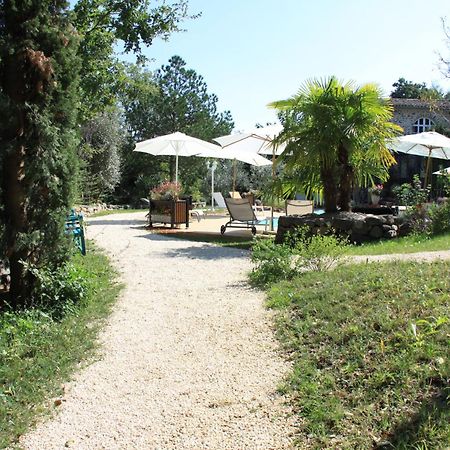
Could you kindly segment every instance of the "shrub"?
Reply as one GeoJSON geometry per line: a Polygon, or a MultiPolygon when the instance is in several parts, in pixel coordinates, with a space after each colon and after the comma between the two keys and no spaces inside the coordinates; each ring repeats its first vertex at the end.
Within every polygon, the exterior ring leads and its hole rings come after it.
{"type": "Polygon", "coordinates": [[[284,279],[288,279],[305,271],[324,271],[336,266],[346,250],[347,244],[344,240],[334,235],[311,235],[308,227],[298,227],[295,231],[287,234],[285,243],[280,245],[271,240],[261,240],[253,245],[252,261],[255,265],[250,275],[250,279],[256,284],[264,286],[284,279]]]}
{"type": "Polygon", "coordinates": [[[255,284],[264,286],[280,280],[288,279],[294,274],[291,263],[292,257],[292,249],[288,246],[284,244],[275,244],[274,240],[266,239],[260,239],[253,246],[251,259],[254,264],[254,268],[250,274],[250,280],[255,284]]]}
{"type": "Polygon", "coordinates": [[[336,266],[339,262],[346,251],[347,245],[348,245],[346,241],[334,235],[322,235],[318,234],[308,238],[298,241],[295,248],[296,260],[296,271],[299,272],[306,270],[319,271],[324,271],[336,266]]]}
{"type": "Polygon", "coordinates": [[[85,298],[88,287],[86,281],[89,277],[86,271],[79,266],[76,266],[71,263],[66,263],[56,270],[50,270],[46,268],[41,269],[28,265],[27,268],[36,278],[37,282],[33,297],[33,304],[51,314],[55,318],[61,318],[65,313],[74,308],[74,306],[85,298]]]}
{"type": "Polygon", "coordinates": [[[450,231],[450,201],[447,201],[440,205],[434,204],[430,209],[429,214],[431,222],[430,225],[432,235],[433,234],[439,234],[444,233],[450,231]]]}
{"type": "Polygon", "coordinates": [[[417,174],[413,176],[413,183],[405,183],[400,186],[396,186],[391,189],[400,204],[406,206],[414,206],[419,205],[426,202],[430,190],[426,188],[422,189],[420,179],[417,174]]]}

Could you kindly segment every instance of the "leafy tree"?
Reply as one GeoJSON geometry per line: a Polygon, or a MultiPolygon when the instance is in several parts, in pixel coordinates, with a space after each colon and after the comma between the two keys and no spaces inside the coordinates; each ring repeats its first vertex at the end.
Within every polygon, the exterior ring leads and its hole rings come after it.
{"type": "Polygon", "coordinates": [[[103,112],[84,124],[82,128],[82,145],[80,151],[80,157],[84,163],[82,169],[82,177],[80,189],[84,201],[98,201],[113,191],[115,187],[120,181],[121,165],[120,155],[122,146],[125,142],[123,131],[117,111],[111,110],[103,112]]]}
{"type": "Polygon", "coordinates": [[[27,271],[24,262],[40,266],[56,266],[65,256],[64,218],[71,203],[77,160],[75,156],[76,137],[75,126],[78,101],[78,82],[79,59],[77,55],[78,36],[69,19],[67,2],[63,0],[3,0],[0,4],[0,104],[1,111],[0,162],[2,220],[4,232],[0,253],[9,259],[11,272],[10,303],[17,308],[29,302],[35,280],[31,272],[27,271]]]}
{"type": "MultiPolygon", "coordinates": [[[[169,64],[161,67],[152,78],[147,72],[134,72],[129,75],[133,80],[122,101],[130,133],[136,141],[142,140],[179,131],[195,137],[209,141],[214,137],[230,133],[233,127],[231,115],[228,111],[221,113],[217,111],[217,96],[208,92],[207,83],[192,69],[188,69],[185,62],[178,55],[169,59],[169,64]]],[[[124,196],[141,197],[147,195],[149,186],[157,184],[162,178],[174,178],[174,157],[152,157],[148,155],[138,155],[132,152],[133,147],[131,143],[124,156],[126,174],[123,180],[120,193],[124,196]]],[[[199,186],[198,180],[206,180],[207,170],[204,158],[179,158],[180,179],[183,186],[199,186]]]]}
{"type": "Polygon", "coordinates": [[[433,86],[430,88],[424,83],[415,83],[408,81],[403,78],[399,78],[397,82],[393,83],[393,87],[395,88],[391,93],[391,98],[417,99],[430,100],[440,100],[446,98],[446,94],[437,86],[433,86]]]}
{"type": "Polygon", "coordinates": [[[188,0],[181,0],[170,3],[163,2],[158,6],[152,6],[153,2],[149,0],[120,1],[114,0],[78,0],[73,9],[75,25],[81,36],[79,51],[82,62],[81,70],[82,116],[85,119],[102,111],[105,106],[114,105],[119,91],[123,89],[127,82],[124,64],[119,60],[117,49],[120,43],[123,48],[123,52],[135,54],[139,62],[146,61],[141,48],[151,45],[156,36],[166,40],[171,33],[180,31],[180,23],[187,18],[193,18],[198,17],[188,15],[188,0]]]}
{"type": "Polygon", "coordinates": [[[376,85],[368,84],[358,87],[351,83],[342,84],[334,77],[323,80],[312,80],[305,83],[295,96],[286,100],[274,102],[270,106],[279,109],[284,129],[277,139],[278,143],[287,142],[287,148],[280,159],[285,162],[287,171],[300,177],[296,181],[296,187],[309,193],[322,189],[326,212],[334,212],[338,207],[343,211],[349,211],[352,185],[366,185],[372,182],[374,176],[382,180],[387,179],[389,167],[396,162],[386,146],[386,140],[395,136],[401,129],[390,121],[392,117],[392,108],[381,96],[381,91],[376,85]]]}

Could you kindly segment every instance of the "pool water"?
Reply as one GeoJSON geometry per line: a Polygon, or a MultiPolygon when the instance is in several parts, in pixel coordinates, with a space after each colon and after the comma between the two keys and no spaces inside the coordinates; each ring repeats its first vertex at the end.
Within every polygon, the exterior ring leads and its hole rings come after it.
{"type": "MultiPolygon", "coordinates": [[[[258,225],[266,225],[270,226],[270,218],[266,218],[268,219],[265,219],[258,221],[258,225]]],[[[273,225],[274,229],[278,228],[278,217],[274,217],[273,220],[273,225]]],[[[325,211],[322,209],[316,209],[315,208],[314,213],[320,215],[324,213],[325,211]]]]}

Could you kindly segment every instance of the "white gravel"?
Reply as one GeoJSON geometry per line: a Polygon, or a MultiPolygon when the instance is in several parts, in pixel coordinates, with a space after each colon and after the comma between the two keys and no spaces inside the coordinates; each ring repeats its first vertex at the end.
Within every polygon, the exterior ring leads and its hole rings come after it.
{"type": "Polygon", "coordinates": [[[20,444],[27,449],[179,449],[291,449],[295,423],[283,399],[275,391],[289,367],[278,353],[271,326],[271,315],[263,308],[264,294],[250,288],[245,281],[250,265],[247,252],[151,234],[144,228],[143,212],[108,216],[92,219],[87,234],[109,253],[119,269],[126,287],[101,337],[102,358],[79,372],[67,386],[65,398],[52,419],[38,425],[36,429],[21,438],[20,444]]]}

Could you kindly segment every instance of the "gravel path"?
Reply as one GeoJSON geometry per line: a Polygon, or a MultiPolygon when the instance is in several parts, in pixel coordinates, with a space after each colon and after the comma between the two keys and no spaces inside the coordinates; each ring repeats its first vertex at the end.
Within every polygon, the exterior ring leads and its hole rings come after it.
{"type": "Polygon", "coordinates": [[[295,425],[283,400],[276,392],[277,385],[289,368],[280,356],[270,327],[271,317],[263,306],[264,294],[247,287],[245,281],[250,265],[246,252],[149,234],[143,227],[142,213],[106,216],[92,219],[87,234],[108,251],[119,268],[126,287],[101,337],[103,358],[79,372],[67,387],[65,399],[54,418],[42,424],[21,439],[21,445],[28,449],[160,449],[279,449],[290,448],[295,425]]]}

